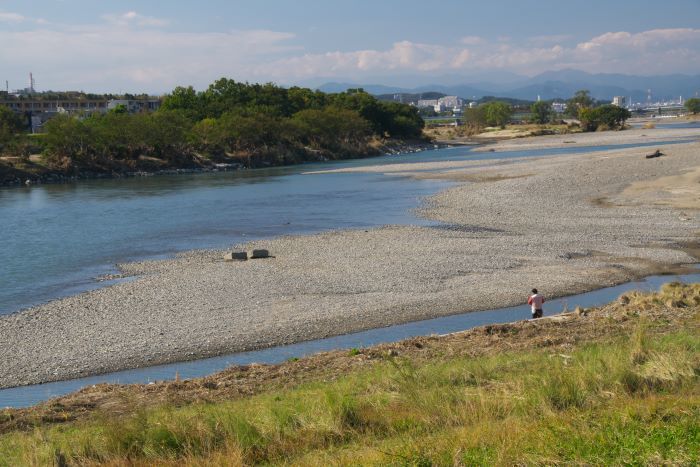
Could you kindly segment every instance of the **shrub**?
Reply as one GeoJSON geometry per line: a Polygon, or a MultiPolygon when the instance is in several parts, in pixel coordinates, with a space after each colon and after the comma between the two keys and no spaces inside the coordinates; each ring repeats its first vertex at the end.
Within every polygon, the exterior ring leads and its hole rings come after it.
{"type": "Polygon", "coordinates": [[[626,109],[612,105],[606,105],[595,108],[584,108],[579,111],[579,119],[584,131],[604,131],[607,129],[621,129],[624,125],[627,119],[631,117],[631,113],[626,109]]]}
{"type": "Polygon", "coordinates": [[[483,114],[487,125],[494,126],[498,126],[504,129],[512,114],[512,109],[506,102],[494,101],[483,105],[483,114]]]}

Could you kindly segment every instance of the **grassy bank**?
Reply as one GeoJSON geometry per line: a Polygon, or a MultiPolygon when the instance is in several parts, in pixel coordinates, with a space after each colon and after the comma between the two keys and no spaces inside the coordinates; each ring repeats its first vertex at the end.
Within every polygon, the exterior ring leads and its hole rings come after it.
{"type": "MultiPolygon", "coordinates": [[[[531,338],[525,346],[517,341],[524,332],[517,326],[481,329],[481,333],[502,341],[501,349],[518,349],[475,355],[466,354],[452,341],[443,341],[429,359],[411,358],[410,353],[384,352],[374,365],[352,369],[341,375],[327,375],[237,399],[185,404],[161,403],[149,406],[122,397],[120,411],[92,410],[89,417],[64,424],[56,417],[30,429],[10,431],[0,437],[0,465],[96,464],[125,465],[225,465],[265,463],[295,465],[439,465],[595,463],[600,464],[697,464],[700,460],[700,285],[684,286],[667,284],[661,294],[634,294],[621,301],[578,319],[582,329],[592,326],[606,331],[591,339],[589,334],[575,335],[560,346],[531,338]]],[[[556,319],[542,321],[542,333],[550,334],[558,325],[556,319]]],[[[363,351],[347,352],[346,358],[360,358],[363,351]]]]}

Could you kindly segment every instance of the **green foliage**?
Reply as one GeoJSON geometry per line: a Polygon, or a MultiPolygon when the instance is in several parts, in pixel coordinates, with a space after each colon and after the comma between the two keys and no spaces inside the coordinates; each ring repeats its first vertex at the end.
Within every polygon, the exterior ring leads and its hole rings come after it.
{"type": "Polygon", "coordinates": [[[533,103],[530,109],[532,115],[531,118],[534,123],[541,124],[545,124],[550,122],[553,114],[551,105],[549,102],[541,101],[533,103]]]}
{"type": "Polygon", "coordinates": [[[255,166],[260,161],[269,164],[296,162],[307,158],[350,157],[367,154],[370,137],[421,138],[424,123],[417,110],[410,106],[393,102],[381,102],[360,88],[337,94],[329,94],[298,87],[287,89],[271,84],[249,84],[223,78],[213,82],[204,92],[197,92],[191,87],[178,87],[165,98],[159,111],[152,114],[131,115],[122,107],[105,115],[89,117],[82,120],[63,117],[47,126],[47,152],[50,162],[65,162],[102,169],[115,168],[120,164],[132,167],[142,164],[143,157],[160,159],[164,164],[181,166],[194,163],[195,157],[236,158],[248,166],[255,166]]]}
{"type": "Polygon", "coordinates": [[[640,331],[630,338],[603,344],[587,345],[565,354],[536,350],[482,357],[449,357],[417,363],[396,358],[370,370],[358,370],[326,382],[317,382],[234,401],[151,408],[111,419],[105,418],[6,434],[0,437],[0,458],[9,464],[50,464],[59,452],[69,464],[110,463],[204,465],[230,462],[241,464],[332,465],[391,465],[594,464],[696,464],[700,459],[700,373],[697,366],[700,342],[694,330],[654,338],[640,331]],[[649,357],[642,362],[632,358],[642,346],[649,357]],[[631,389],[628,375],[633,374],[643,382],[631,389]]]}
{"type": "Polygon", "coordinates": [[[166,111],[150,114],[132,114],[117,112],[112,112],[102,115],[95,115],[82,120],[69,116],[61,115],[49,120],[45,126],[45,144],[50,162],[59,163],[62,159],[69,158],[79,167],[101,168],[108,169],[116,160],[126,163],[137,160],[142,156],[165,158],[174,162],[187,148],[187,135],[191,130],[192,124],[180,111],[166,111]]]}
{"type": "Polygon", "coordinates": [[[590,95],[590,91],[586,90],[580,90],[575,93],[573,97],[567,101],[567,107],[566,112],[570,117],[575,118],[580,118],[580,113],[583,109],[587,109],[591,108],[595,105],[595,101],[590,95]]]}
{"type": "Polygon", "coordinates": [[[694,114],[694,115],[700,113],[700,98],[691,98],[687,100],[686,100],[685,104],[684,104],[687,110],[694,114]]]}
{"type": "Polygon", "coordinates": [[[619,129],[623,127],[627,119],[631,118],[631,113],[626,109],[612,105],[605,105],[595,108],[584,108],[580,110],[579,117],[584,131],[595,131],[599,129],[619,129]]]}
{"type": "Polygon", "coordinates": [[[698,465],[700,459],[700,338],[697,327],[700,286],[670,283],[658,294],[629,293],[622,313],[584,318],[601,320],[600,324],[637,320],[631,332],[593,344],[557,345],[482,356],[461,353],[457,347],[441,355],[410,358],[400,356],[295,386],[275,389],[255,396],[217,402],[198,402],[182,406],[168,405],[121,411],[111,417],[99,414],[84,421],[42,424],[39,419],[33,429],[22,428],[0,435],[0,466],[9,465],[206,465],[671,465],[698,465]],[[634,313],[655,307],[655,316],[683,311],[687,316],[676,325],[637,318],[634,313]]]}
{"type": "Polygon", "coordinates": [[[498,126],[504,129],[510,118],[513,112],[511,106],[504,102],[494,101],[483,105],[483,114],[487,125],[494,126],[498,126]]]}
{"type": "Polygon", "coordinates": [[[3,105],[0,105],[0,148],[24,131],[26,126],[18,115],[9,108],[3,105]]]}
{"type": "Polygon", "coordinates": [[[50,155],[54,158],[73,158],[80,159],[88,156],[88,145],[94,139],[90,129],[86,124],[79,120],[66,115],[58,115],[45,124],[44,129],[46,134],[44,140],[45,144],[50,155]]]}
{"type": "Polygon", "coordinates": [[[328,107],[323,109],[306,109],[298,112],[292,117],[292,121],[305,143],[317,149],[336,149],[342,144],[358,144],[370,134],[369,124],[356,111],[343,109],[335,107],[328,107]]]}
{"type": "Polygon", "coordinates": [[[465,109],[464,113],[463,118],[465,125],[475,130],[479,130],[483,129],[486,125],[486,118],[484,110],[484,105],[479,107],[465,109]]]}
{"type": "Polygon", "coordinates": [[[128,111],[127,106],[123,104],[119,104],[114,108],[109,111],[110,113],[119,114],[124,114],[128,113],[128,111]]]}
{"type": "Polygon", "coordinates": [[[161,105],[160,109],[165,111],[172,110],[176,110],[184,112],[190,118],[196,121],[205,118],[205,104],[203,95],[196,92],[192,86],[186,87],[176,87],[173,92],[165,97],[161,105]]]}

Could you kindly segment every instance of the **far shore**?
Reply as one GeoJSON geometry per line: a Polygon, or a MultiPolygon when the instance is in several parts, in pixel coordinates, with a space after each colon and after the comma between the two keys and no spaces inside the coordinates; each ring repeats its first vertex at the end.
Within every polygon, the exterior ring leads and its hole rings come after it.
{"type": "MultiPolygon", "coordinates": [[[[583,132],[575,126],[570,128],[566,125],[560,124],[545,125],[526,124],[510,125],[506,129],[490,128],[475,135],[459,136],[457,127],[444,127],[427,132],[433,134],[436,143],[448,145],[488,145],[516,139],[528,139],[543,136],[560,136],[570,140],[575,140],[575,136],[583,132]]],[[[634,117],[628,121],[624,129],[620,130],[610,130],[603,132],[613,134],[632,129],[636,125],[649,125],[653,129],[657,124],[690,123],[698,123],[700,129],[700,116],[687,115],[660,118],[644,117],[634,117]]],[[[569,144],[570,141],[563,141],[569,144]]]]}
{"type": "Polygon", "coordinates": [[[63,299],[0,318],[0,350],[11,357],[0,362],[0,387],[27,385],[278,345],[462,312],[503,307],[521,303],[534,286],[550,297],[571,295],[657,273],[673,271],[696,263],[700,228],[700,129],[631,130],[573,135],[544,136],[498,142],[488,148],[494,151],[626,144],[652,140],[666,156],[646,160],[647,148],[617,149],[601,152],[491,161],[465,161],[386,165],[348,169],[421,178],[449,179],[460,183],[426,200],[418,214],[440,223],[436,226],[386,226],[374,229],[337,231],[305,236],[287,236],[238,246],[244,249],[267,248],[274,258],[241,262],[223,262],[223,251],[192,251],[172,259],[119,265],[123,272],[138,279],[63,299]]]}
{"type": "MultiPolygon", "coordinates": [[[[18,157],[0,157],[0,187],[14,187],[62,183],[73,183],[85,180],[110,179],[172,175],[211,173],[277,167],[344,160],[349,159],[338,155],[318,154],[312,150],[308,152],[314,157],[303,161],[299,160],[292,164],[274,164],[263,162],[253,167],[246,167],[242,159],[227,157],[224,161],[216,162],[198,158],[182,166],[163,166],[163,162],[154,158],[143,158],[150,163],[151,167],[110,169],[95,167],[63,171],[46,167],[41,162],[41,154],[30,155],[27,162],[18,157]]],[[[446,144],[424,140],[406,140],[389,139],[377,143],[364,154],[356,154],[353,158],[357,159],[416,152],[447,146],[446,144]]]]}

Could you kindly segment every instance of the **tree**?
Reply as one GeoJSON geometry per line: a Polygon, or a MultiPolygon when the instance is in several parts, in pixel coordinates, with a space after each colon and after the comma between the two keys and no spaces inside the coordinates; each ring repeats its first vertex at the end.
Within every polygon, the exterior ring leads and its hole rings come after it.
{"type": "Polygon", "coordinates": [[[212,152],[210,151],[218,152],[224,139],[221,128],[216,119],[211,118],[207,118],[200,121],[194,125],[191,131],[191,136],[194,143],[197,148],[212,152]]]}
{"type": "Polygon", "coordinates": [[[566,113],[570,116],[574,118],[580,118],[580,110],[585,109],[592,108],[596,102],[591,98],[589,90],[580,90],[575,93],[573,97],[567,101],[567,108],[566,113]]]}
{"type": "Polygon", "coordinates": [[[421,138],[425,123],[416,107],[396,102],[379,102],[384,113],[388,115],[386,119],[386,131],[390,137],[401,138],[421,138]]]}
{"type": "Polygon", "coordinates": [[[9,108],[3,105],[0,105],[0,144],[6,143],[13,139],[17,135],[21,133],[25,128],[21,118],[13,111],[9,108]]]}
{"type": "Polygon", "coordinates": [[[688,99],[685,103],[685,106],[688,110],[690,112],[694,115],[700,113],[700,98],[690,98],[692,99],[688,99]]]}
{"type": "Polygon", "coordinates": [[[507,103],[498,101],[486,103],[483,107],[485,120],[488,125],[504,128],[510,119],[512,112],[512,108],[507,103]]]}
{"type": "Polygon", "coordinates": [[[191,118],[197,120],[204,118],[205,106],[204,97],[202,93],[197,93],[192,86],[186,87],[176,87],[173,92],[165,97],[161,105],[160,110],[166,111],[171,110],[179,110],[183,111],[191,118]]]}
{"type": "Polygon", "coordinates": [[[631,113],[626,109],[613,105],[606,105],[596,108],[582,108],[579,115],[584,131],[595,131],[604,126],[609,129],[616,129],[624,127],[626,120],[631,117],[631,113]]]}
{"type": "Polygon", "coordinates": [[[303,136],[310,144],[318,148],[335,148],[342,144],[355,144],[365,139],[370,133],[369,124],[355,111],[333,107],[328,107],[322,110],[312,109],[305,109],[295,114],[292,119],[303,136]]]}
{"type": "Polygon", "coordinates": [[[465,125],[471,128],[475,131],[483,129],[486,125],[486,119],[483,105],[479,107],[468,108],[464,110],[463,120],[465,125]]]}
{"type": "Polygon", "coordinates": [[[540,101],[536,101],[530,108],[531,114],[531,120],[535,123],[539,124],[543,124],[547,123],[551,121],[552,114],[552,110],[551,106],[548,102],[540,101]]]}
{"type": "Polygon", "coordinates": [[[124,114],[128,113],[128,110],[126,105],[122,104],[119,104],[109,111],[110,113],[119,114],[124,114]]]}
{"type": "Polygon", "coordinates": [[[60,158],[65,157],[81,160],[89,155],[89,145],[95,139],[90,128],[79,120],[67,115],[58,115],[47,122],[44,127],[45,133],[45,143],[50,155],[60,158]]]}

